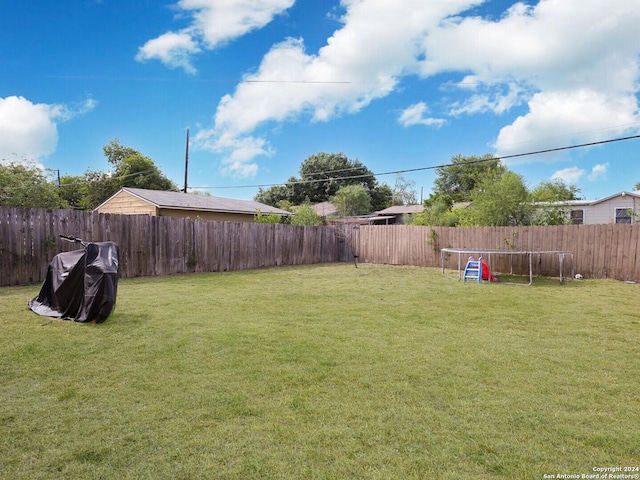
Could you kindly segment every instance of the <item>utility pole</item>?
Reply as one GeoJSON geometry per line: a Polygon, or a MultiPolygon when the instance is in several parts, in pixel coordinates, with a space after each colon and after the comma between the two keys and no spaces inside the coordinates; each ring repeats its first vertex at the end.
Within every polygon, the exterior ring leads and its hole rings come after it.
{"type": "Polygon", "coordinates": [[[56,170],[51,170],[57,172],[57,179],[56,183],[58,196],[60,198],[62,198],[61,191],[61,181],[60,170],[58,169],[56,170]]]}
{"type": "Polygon", "coordinates": [[[188,165],[189,143],[189,128],[187,128],[186,141],[185,165],[184,187],[183,192],[187,194],[187,190],[188,182],[187,184],[188,174],[188,165]]]}

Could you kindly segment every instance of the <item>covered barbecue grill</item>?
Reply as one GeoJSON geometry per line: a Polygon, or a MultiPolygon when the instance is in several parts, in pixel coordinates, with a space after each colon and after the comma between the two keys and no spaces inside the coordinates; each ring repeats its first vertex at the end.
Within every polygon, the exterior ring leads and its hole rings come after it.
{"type": "Polygon", "coordinates": [[[75,237],[61,236],[66,239],[83,245],[82,249],[57,254],[49,265],[46,278],[37,297],[28,302],[28,307],[37,314],[45,316],[80,322],[90,322],[101,323],[105,321],[115,306],[117,293],[119,246],[112,242],[85,242],[75,237]]]}

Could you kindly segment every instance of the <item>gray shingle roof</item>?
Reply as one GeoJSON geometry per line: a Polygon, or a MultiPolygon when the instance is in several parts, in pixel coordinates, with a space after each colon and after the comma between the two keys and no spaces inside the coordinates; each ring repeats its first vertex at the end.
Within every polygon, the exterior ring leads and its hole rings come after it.
{"type": "Polygon", "coordinates": [[[376,212],[376,214],[381,215],[398,215],[419,213],[424,210],[424,205],[401,205],[399,206],[393,206],[376,212]]]}
{"type": "Polygon", "coordinates": [[[640,199],[640,191],[633,191],[631,192],[623,191],[606,197],[594,200],[573,200],[550,202],[534,202],[537,204],[541,204],[563,206],[569,206],[567,207],[576,206],[584,206],[595,205],[612,199],[619,196],[629,196],[634,197],[640,199]]]}
{"type": "Polygon", "coordinates": [[[233,199],[203,195],[191,194],[180,192],[160,191],[125,187],[122,190],[142,199],[160,208],[169,209],[179,209],[205,211],[250,214],[256,214],[258,210],[264,214],[269,214],[273,213],[281,215],[291,215],[291,212],[253,201],[233,199]]]}

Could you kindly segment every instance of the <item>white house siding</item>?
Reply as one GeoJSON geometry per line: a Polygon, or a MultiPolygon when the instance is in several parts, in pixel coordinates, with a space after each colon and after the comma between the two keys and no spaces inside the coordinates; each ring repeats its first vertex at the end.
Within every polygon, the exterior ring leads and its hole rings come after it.
{"type": "MultiPolygon", "coordinates": [[[[629,209],[636,214],[639,213],[639,200],[636,196],[620,195],[604,201],[576,208],[584,208],[584,224],[602,224],[615,223],[616,213],[617,208],[629,209]]],[[[636,222],[632,218],[632,224],[636,222]]]]}

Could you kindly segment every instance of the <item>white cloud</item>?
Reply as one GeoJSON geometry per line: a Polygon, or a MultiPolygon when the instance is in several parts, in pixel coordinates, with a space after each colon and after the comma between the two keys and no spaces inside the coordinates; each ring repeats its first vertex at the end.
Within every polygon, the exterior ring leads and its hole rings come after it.
{"type": "Polygon", "coordinates": [[[583,177],[586,172],[584,170],[574,166],[557,171],[551,176],[551,180],[561,180],[566,183],[571,184],[575,184],[583,177]]]}
{"type": "MultiPolygon", "coordinates": [[[[461,102],[454,103],[449,113],[453,116],[467,115],[491,112],[500,115],[519,105],[524,101],[525,93],[525,89],[514,83],[504,85],[504,88],[498,87],[488,88],[484,85],[480,84],[483,90],[487,93],[475,94],[461,102]]],[[[469,88],[467,84],[463,83],[459,85],[463,88],[469,88]]]]}
{"type": "Polygon", "coordinates": [[[528,102],[529,109],[527,113],[517,118],[512,124],[501,129],[495,145],[500,154],[506,154],[528,150],[538,150],[574,144],[600,141],[623,132],[630,124],[639,121],[636,102],[633,95],[612,94],[584,88],[571,91],[550,91],[537,93],[528,102]]]}
{"type": "Polygon", "coordinates": [[[425,59],[421,64],[421,72],[426,75],[447,71],[472,71],[475,78],[489,84],[503,83],[515,78],[525,79],[538,87],[545,88],[563,83],[584,82],[627,87],[636,75],[629,67],[628,60],[637,54],[638,46],[632,40],[637,39],[637,27],[639,16],[637,0],[619,0],[607,6],[599,0],[545,0],[533,5],[518,3],[511,7],[504,16],[494,21],[477,17],[453,17],[446,19],[424,38],[425,59]],[[604,65],[615,67],[614,71],[622,73],[621,79],[618,73],[612,79],[611,70],[603,70],[604,65]]]}
{"type": "Polygon", "coordinates": [[[137,61],[144,61],[154,59],[159,60],[170,68],[183,68],[186,72],[192,74],[197,72],[191,63],[191,55],[201,51],[197,44],[188,33],[183,32],[181,33],[168,32],[154,39],[148,41],[139,49],[138,53],[135,57],[137,61]]]}
{"type": "MultiPolygon", "coordinates": [[[[606,5],[599,0],[545,0],[534,5],[516,4],[499,20],[491,20],[475,17],[458,17],[447,19],[424,39],[425,59],[421,64],[421,73],[426,76],[446,71],[474,72],[468,76],[479,86],[492,90],[516,81],[521,91],[511,97],[515,102],[528,100],[528,112],[503,128],[495,144],[499,154],[519,152],[524,148],[535,150],[566,144],[567,139],[558,141],[558,134],[570,134],[571,141],[584,142],[601,140],[639,127],[630,125],[640,122],[637,98],[639,72],[640,36],[637,27],[640,17],[639,0],[622,0],[606,5]],[[556,142],[545,143],[548,138],[556,142]]],[[[466,100],[453,114],[491,111],[494,104],[489,95],[476,95],[466,100]]],[[[510,107],[509,99],[500,107],[492,110],[498,115],[510,107]]]]}
{"type": "Polygon", "coordinates": [[[386,96],[393,91],[404,74],[415,72],[420,51],[418,39],[427,32],[428,27],[435,27],[442,17],[473,5],[474,0],[452,0],[448,2],[426,4],[421,0],[399,0],[392,2],[385,0],[342,0],[347,10],[342,19],[343,27],[335,32],[316,54],[307,54],[302,39],[289,39],[272,47],[263,59],[256,73],[247,75],[232,95],[226,95],[219,104],[215,115],[213,128],[199,132],[198,139],[206,145],[220,147],[220,139],[228,136],[241,138],[269,122],[280,122],[297,119],[305,114],[313,121],[328,121],[340,115],[359,112],[373,101],[386,96]]]}
{"type": "Polygon", "coordinates": [[[261,28],[270,23],[275,16],[282,13],[292,6],[295,0],[180,0],[175,7],[179,12],[190,17],[190,25],[178,32],[168,32],[148,41],[139,50],[135,60],[142,61],[157,59],[170,68],[183,68],[187,73],[194,74],[196,70],[192,63],[192,57],[205,49],[214,49],[220,45],[239,37],[253,30],[261,28]]]}
{"type": "Polygon", "coordinates": [[[82,115],[95,108],[97,102],[90,98],[76,105],[71,106],[52,104],[36,104],[20,96],[11,96],[4,98],[0,98],[0,159],[15,161],[25,160],[30,161],[36,161],[53,153],[57,146],[58,137],[57,124],[71,119],[77,116],[82,115]]]}
{"type": "Polygon", "coordinates": [[[588,178],[591,181],[596,181],[605,178],[607,172],[609,167],[609,162],[602,164],[598,164],[593,167],[591,172],[588,178]]]}
{"type": "Polygon", "coordinates": [[[430,111],[424,102],[419,102],[406,108],[401,114],[398,121],[402,126],[407,127],[418,125],[441,127],[446,121],[443,119],[427,117],[425,115],[430,111]]]}
{"type": "MultiPolygon", "coordinates": [[[[496,135],[495,148],[500,155],[600,140],[637,129],[640,122],[637,94],[639,90],[640,10],[637,0],[619,0],[607,3],[600,0],[544,0],[532,5],[517,3],[496,20],[464,15],[468,9],[484,2],[480,0],[452,0],[444,2],[426,2],[422,0],[341,0],[346,13],[340,18],[342,25],[317,52],[306,52],[303,39],[288,39],[272,47],[255,72],[246,76],[233,93],[223,97],[214,116],[212,128],[198,132],[201,144],[226,152],[228,162],[234,154],[229,138],[238,140],[261,138],[268,150],[268,142],[260,130],[275,122],[296,121],[303,117],[312,121],[328,121],[340,115],[357,113],[374,101],[395,92],[404,76],[417,75],[425,78],[444,73],[461,75],[461,82],[451,84],[458,96],[443,95],[441,102],[451,117],[489,113],[500,116],[517,106],[524,112],[496,135]]],[[[399,122],[404,125],[429,123],[424,102],[418,102],[402,114],[399,122]]],[[[178,4],[202,12],[192,27],[194,32],[203,30],[212,2],[195,1],[178,4]]],[[[208,45],[217,45],[222,40],[214,35],[207,38],[208,45]]],[[[271,12],[282,11],[287,3],[282,0],[271,12]]]]}
{"type": "Polygon", "coordinates": [[[207,47],[212,49],[223,43],[241,36],[255,29],[261,28],[268,24],[275,16],[284,12],[294,4],[295,0],[180,0],[177,7],[193,15],[193,23],[191,29],[197,34],[202,36],[207,47]]]}
{"type": "Polygon", "coordinates": [[[257,164],[253,162],[253,159],[259,156],[270,156],[272,153],[264,138],[250,137],[238,138],[232,137],[229,137],[219,140],[214,149],[221,152],[228,151],[233,152],[223,162],[221,173],[240,178],[251,177],[255,176],[258,170],[257,164]]]}
{"type": "MultiPolygon", "coordinates": [[[[568,184],[576,184],[586,175],[587,171],[576,166],[567,168],[556,171],[551,177],[551,180],[561,180],[568,184]]],[[[597,181],[605,178],[607,172],[609,167],[609,162],[602,164],[596,164],[591,170],[587,178],[590,181],[597,181]]]]}

